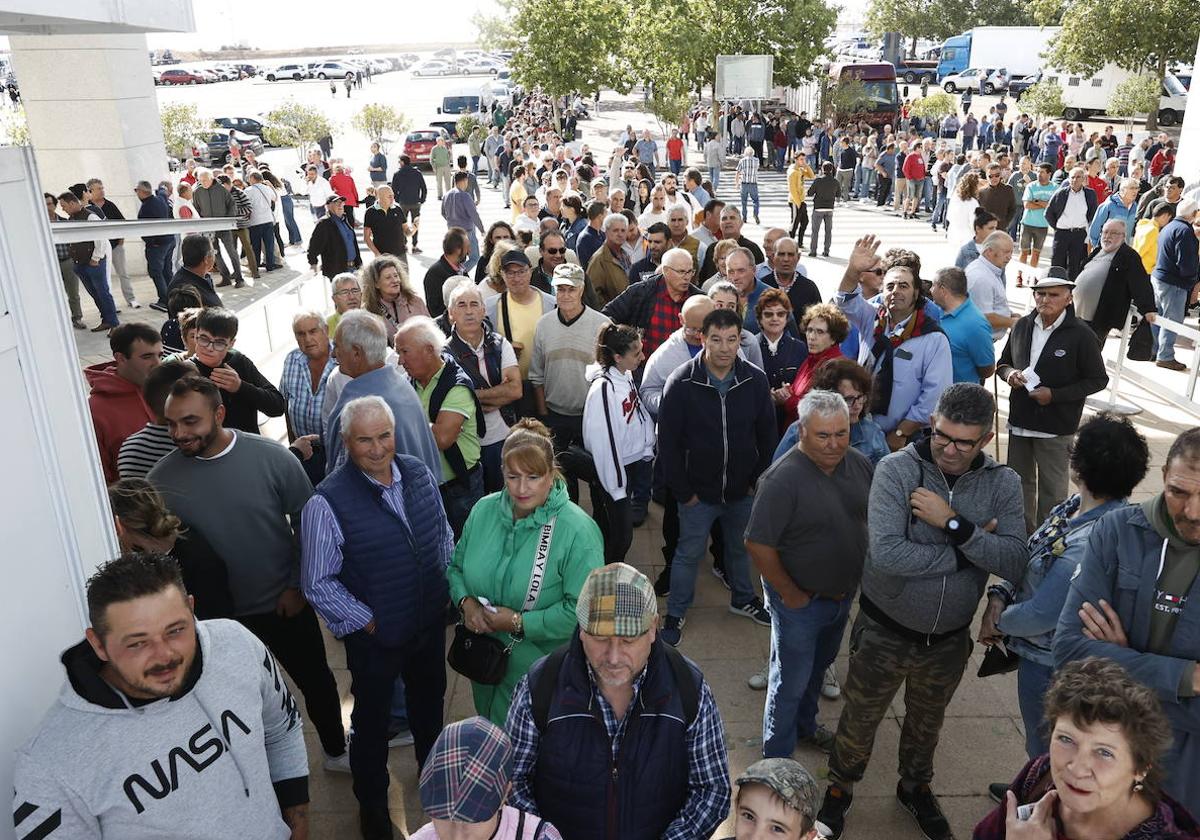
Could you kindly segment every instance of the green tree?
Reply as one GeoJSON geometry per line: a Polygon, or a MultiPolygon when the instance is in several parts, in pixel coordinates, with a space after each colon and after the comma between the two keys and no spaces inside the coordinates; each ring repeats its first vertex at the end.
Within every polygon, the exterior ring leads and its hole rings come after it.
{"type": "Polygon", "coordinates": [[[502,14],[486,15],[480,12],[474,13],[470,21],[477,31],[477,41],[482,48],[488,50],[514,50],[521,45],[512,24],[512,20],[515,15],[516,0],[500,0],[497,4],[502,10],[502,14]]]}
{"type": "Polygon", "coordinates": [[[15,111],[5,112],[0,123],[0,138],[4,138],[3,145],[20,146],[26,146],[31,145],[29,131],[24,108],[19,106],[15,111]]]}
{"type": "MultiPolygon", "coordinates": [[[[1052,0],[1037,0],[1033,7],[1040,20],[1061,12],[1061,32],[1052,45],[1048,64],[1071,73],[1090,76],[1099,73],[1110,62],[1133,73],[1149,72],[1161,86],[1168,64],[1176,62],[1189,63],[1194,57],[1195,46],[1200,36],[1200,4],[1193,0],[1161,0],[1150,9],[1140,0],[1052,0]]],[[[1148,111],[1146,128],[1157,129],[1157,105],[1148,111]]]]}
{"type": "Polygon", "coordinates": [[[957,100],[952,96],[942,91],[938,91],[913,101],[910,106],[910,113],[923,118],[943,118],[957,111],[957,100]]]}
{"type": "Polygon", "coordinates": [[[486,125],[478,117],[472,114],[465,114],[457,120],[456,125],[455,132],[460,141],[465,143],[472,132],[477,128],[486,125]]]}
{"type": "Polygon", "coordinates": [[[406,116],[389,105],[374,103],[366,105],[353,116],[350,125],[373,141],[385,146],[385,137],[389,134],[398,134],[404,132],[410,124],[406,116]]]}
{"type": "Polygon", "coordinates": [[[323,112],[317,108],[301,104],[292,99],[288,99],[281,105],[267,114],[264,119],[264,139],[273,146],[282,147],[293,145],[300,160],[304,161],[306,149],[325,136],[333,134],[333,126],[323,112]]]}
{"type": "Polygon", "coordinates": [[[1106,111],[1109,115],[1126,117],[1126,125],[1131,126],[1135,115],[1147,114],[1158,109],[1161,91],[1161,82],[1150,74],[1139,74],[1130,77],[1117,85],[1111,97],[1106,111]]]}
{"type": "Polygon", "coordinates": [[[212,123],[198,117],[197,107],[193,104],[170,104],[160,108],[160,118],[165,150],[169,154],[181,157],[188,155],[193,146],[204,139],[205,134],[211,133],[212,123]]]}
{"type": "Polygon", "coordinates": [[[1022,108],[1035,116],[1045,118],[1056,118],[1062,116],[1065,107],[1063,100],[1063,88],[1057,83],[1044,80],[1029,87],[1021,96],[1020,103],[1022,108]]]}

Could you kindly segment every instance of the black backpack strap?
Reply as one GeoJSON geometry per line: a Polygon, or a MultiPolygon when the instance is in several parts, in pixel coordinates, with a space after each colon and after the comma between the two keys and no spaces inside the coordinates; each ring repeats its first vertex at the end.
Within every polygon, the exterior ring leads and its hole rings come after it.
{"type": "Polygon", "coordinates": [[[533,840],[539,840],[543,835],[547,824],[546,820],[540,818],[535,831],[533,840]]]}
{"type": "Polygon", "coordinates": [[[529,686],[531,698],[531,714],[535,725],[540,734],[544,731],[547,723],[550,704],[561,668],[569,647],[569,643],[551,652],[546,658],[536,677],[529,686]]]}
{"type": "Polygon", "coordinates": [[[614,433],[608,393],[611,386],[610,380],[604,374],[601,389],[607,433],[617,478],[617,487],[624,487],[624,470],[619,455],[614,433]]]}
{"type": "Polygon", "coordinates": [[[516,827],[515,836],[518,840],[524,840],[524,824],[526,815],[524,810],[518,810],[518,822],[516,827]]]}
{"type": "Polygon", "coordinates": [[[663,644],[664,653],[673,673],[680,695],[685,717],[686,727],[690,727],[697,717],[700,697],[700,687],[688,663],[683,656],[677,649],[669,645],[663,644]]]}

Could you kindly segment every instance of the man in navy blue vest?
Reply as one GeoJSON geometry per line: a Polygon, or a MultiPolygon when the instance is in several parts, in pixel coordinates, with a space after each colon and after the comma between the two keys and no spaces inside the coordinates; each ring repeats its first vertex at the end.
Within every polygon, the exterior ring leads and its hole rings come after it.
{"type": "Polygon", "coordinates": [[[446,684],[444,611],[449,596],[445,574],[454,546],[435,477],[421,460],[395,452],[395,417],[385,401],[374,395],[348,401],[341,412],[341,433],[349,458],[323,481],[302,512],[302,584],[304,594],[336,636],[344,640],[354,699],[349,760],[364,840],[390,840],[394,835],[388,811],[388,735],[394,684],[402,676],[418,766],[422,766],[443,725],[443,706],[446,684]]]}
{"type": "Polygon", "coordinates": [[[710,836],[728,813],[731,794],[722,720],[710,690],[697,666],[657,638],[657,600],[650,580],[631,566],[618,562],[593,570],[582,588],[575,608],[579,628],[568,644],[537,662],[516,686],[506,725],[515,752],[509,804],[550,820],[568,840],[681,840],[710,836]]]}

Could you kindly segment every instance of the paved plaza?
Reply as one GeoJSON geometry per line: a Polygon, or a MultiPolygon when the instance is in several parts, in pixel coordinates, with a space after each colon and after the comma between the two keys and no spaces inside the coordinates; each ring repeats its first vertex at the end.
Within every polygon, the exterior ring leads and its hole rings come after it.
{"type": "MultiPolygon", "coordinates": [[[[968,838],[975,823],[993,806],[986,796],[987,783],[1010,779],[1025,762],[1015,674],[981,679],[973,676],[983,655],[979,647],[950,707],[937,754],[934,788],[958,838],[968,838]]],[[[699,664],[714,691],[725,723],[732,776],[760,757],[764,693],[750,690],[745,680],[767,661],[769,630],[727,613],[728,593],[714,576],[701,573],[680,650],[699,664]]],[[[827,297],[835,289],[854,239],[868,233],[881,236],[883,248],[904,246],[922,255],[925,277],[952,261],[956,248],[925,224],[875,210],[874,204],[842,206],[834,213],[832,258],[802,260],[803,267],[827,297]]],[[[873,757],[864,781],[857,787],[845,837],[857,840],[920,838],[914,823],[894,800],[898,739],[905,712],[903,697],[898,696],[877,736],[873,757]]],[[[349,776],[322,771],[320,746],[314,731],[306,725],[311,765],[311,837],[320,838],[357,837],[358,811],[349,776]]],[[[1134,497],[1137,501],[1160,491],[1163,459],[1174,435],[1196,423],[1195,416],[1129,381],[1121,386],[1121,401],[1141,408],[1134,421],[1150,441],[1152,469],[1134,497]]],[[[605,162],[617,134],[626,124],[658,130],[652,118],[637,110],[640,98],[606,94],[599,112],[581,124],[584,140],[605,162]]],[[[323,92],[340,125],[348,125],[348,108],[396,95],[394,104],[414,117],[430,115],[433,88],[419,95],[413,92],[426,83],[407,81],[407,74],[390,74],[356,92],[351,107],[323,92]]],[[[424,823],[417,795],[415,762],[411,746],[391,750],[391,809],[396,826],[409,833],[424,823]]],[[[288,270],[268,274],[252,288],[219,290],[229,307],[237,311],[282,291],[308,269],[303,248],[288,249],[288,270]]],[[[788,225],[786,185],[783,175],[765,172],[761,178],[762,225],[747,224],[744,234],[759,242],[768,227],[788,225]]],[[[636,532],[628,560],[654,579],[661,567],[661,508],[651,504],[650,516],[636,532]]],[[[431,194],[422,217],[421,238],[424,254],[409,256],[414,288],[420,290],[424,269],[437,258],[444,226],[430,178],[431,194]]],[[[354,166],[362,189],[365,185],[367,140],[350,134],[335,137],[334,155],[354,166]]],[[[469,682],[448,669],[447,722],[473,714],[469,682]]],[[[1187,375],[1156,369],[1152,363],[1130,363],[1130,371],[1149,382],[1181,392],[1187,375]]],[[[329,635],[325,642],[342,694],[347,724],[351,702],[342,645],[329,635]]],[[[234,85],[233,102],[258,98],[260,111],[285,93],[260,82],[234,85]]],[[[109,358],[104,337],[75,331],[80,361],[88,365],[109,358]]],[[[498,192],[485,188],[480,212],[485,223],[508,216],[498,192]]],[[[265,155],[275,172],[291,176],[297,160],[292,150],[271,150],[265,155]]],[[[821,779],[825,774],[826,756],[802,746],[795,755],[821,779]]],[[[843,703],[822,699],[820,720],[835,729],[843,703]]],[[[277,382],[283,352],[256,361],[267,376],[277,382]]],[[[1028,311],[1030,292],[1010,286],[1009,295],[1015,312],[1028,311]]],[[[126,309],[120,317],[161,324],[160,312],[126,309]]],[[[312,227],[306,205],[299,204],[296,215],[306,239],[312,227]]],[[[720,198],[734,200],[732,171],[727,172],[720,198]]],[[[153,300],[148,279],[138,278],[139,298],[153,300]]],[[[1005,419],[1007,386],[999,385],[1001,430],[1005,419]]],[[[314,87],[294,86],[287,95],[316,96],[314,87]]],[[[283,437],[283,422],[273,421],[263,432],[283,437]]],[[[85,320],[95,324],[97,315],[85,295],[85,320]]],[[[843,680],[846,672],[845,645],[835,667],[843,680]]],[[[193,91],[162,91],[161,98],[181,99],[193,91]]],[[[1192,348],[1184,341],[1178,357],[1190,362],[1192,348]]],[[[400,144],[391,144],[388,166],[393,168],[400,144]]],[[[1115,360],[1116,340],[1110,339],[1105,357],[1115,360]]],[[[998,455],[1002,461],[1007,434],[1000,434],[998,455]]],[[[730,818],[715,836],[732,834],[730,818]]],[[[698,153],[689,149],[693,163],[700,164],[698,153]]]]}

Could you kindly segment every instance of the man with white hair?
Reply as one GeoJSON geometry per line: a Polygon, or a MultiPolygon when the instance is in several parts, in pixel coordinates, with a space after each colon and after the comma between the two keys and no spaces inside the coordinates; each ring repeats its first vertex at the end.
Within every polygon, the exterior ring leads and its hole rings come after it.
{"type": "Polygon", "coordinates": [[[366,396],[380,396],[390,406],[396,421],[394,433],[397,451],[420,458],[435,476],[442,474],[440,456],[420,401],[407,377],[396,364],[386,364],[388,349],[386,326],[381,318],[363,309],[349,311],[341,318],[334,336],[334,348],[340,372],[351,379],[343,387],[326,422],[324,434],[327,468],[331,470],[340,465],[346,455],[340,428],[340,414],[345,405],[356,398],[366,396]]]}
{"type": "Polygon", "coordinates": [[[1102,346],[1111,330],[1122,328],[1128,319],[1129,306],[1132,301],[1144,317],[1152,323],[1156,320],[1155,300],[1149,277],[1138,253],[1125,239],[1127,230],[1125,221],[1118,218],[1111,218],[1101,226],[1098,238],[1099,246],[1085,261],[1078,277],[1073,295],[1076,316],[1093,330],[1102,346]]]}
{"type": "Polygon", "coordinates": [[[388,730],[395,684],[402,679],[418,767],[423,765],[441,728],[446,681],[444,608],[449,596],[445,574],[454,546],[434,476],[421,459],[397,452],[396,419],[387,402],[377,395],[350,400],[342,407],[340,436],[350,456],[332,472],[302,509],[302,591],[333,633],[344,642],[354,699],[349,764],[360,809],[360,826],[364,838],[392,838],[393,831],[388,811],[388,730]]]}
{"type": "Polygon", "coordinates": [[[606,239],[591,258],[587,268],[587,278],[597,295],[602,306],[620,295],[629,285],[629,274],[632,264],[623,249],[629,225],[625,215],[613,213],[606,216],[601,227],[606,239]]]}
{"type": "Polygon", "coordinates": [[[992,328],[993,339],[998,340],[1003,337],[1016,321],[1008,302],[1005,278],[1005,268],[1012,258],[1014,247],[1013,239],[1004,230],[997,230],[988,235],[982,244],[980,256],[967,265],[965,270],[970,298],[987,319],[992,328]]]}
{"type": "MultiPolygon", "coordinates": [[[[1196,199],[1186,198],[1179,201],[1174,219],[1161,230],[1158,241],[1157,259],[1151,276],[1158,310],[1165,318],[1182,322],[1193,291],[1200,276],[1197,235],[1193,224],[1197,217],[1198,207],[1196,199]]],[[[1175,334],[1155,328],[1157,366],[1174,371],[1186,371],[1188,367],[1174,358],[1175,334]]]]}
{"type": "Polygon", "coordinates": [[[452,358],[441,354],[447,338],[434,321],[426,316],[415,316],[406,320],[396,331],[394,344],[400,363],[408,373],[427,416],[435,442],[440,452],[440,471],[436,474],[444,507],[456,539],[460,536],[471,508],[485,495],[480,460],[481,440],[486,433],[484,412],[475,393],[472,377],[452,358]]]}
{"type": "Polygon", "coordinates": [[[233,227],[239,214],[235,201],[231,193],[215,180],[212,170],[205,167],[198,167],[195,171],[197,182],[193,189],[192,202],[198,215],[203,218],[222,217],[230,218],[230,229],[219,231],[212,234],[217,257],[216,264],[223,280],[218,286],[229,286],[232,278],[236,287],[242,287],[244,282],[234,240],[233,227]],[[215,247],[219,243],[224,249],[226,255],[222,256],[220,249],[215,247]],[[230,261],[231,267],[226,266],[226,258],[230,261]]]}
{"type": "MultiPolygon", "coordinates": [[[[324,430],[321,413],[328,379],[337,366],[326,320],[320,311],[313,309],[302,309],[293,316],[292,327],[297,346],[285,358],[279,388],[287,403],[286,418],[289,442],[305,437],[320,442],[324,430]]],[[[318,447],[311,458],[304,461],[306,472],[315,486],[325,474],[324,448],[318,447]]]]}
{"type": "Polygon", "coordinates": [[[1070,169],[1068,181],[1061,186],[1050,199],[1045,209],[1045,220],[1055,231],[1052,249],[1052,265],[1066,267],[1069,280],[1073,280],[1078,274],[1086,253],[1086,243],[1088,227],[1097,212],[1098,200],[1095,191],[1086,185],[1087,173],[1081,166],[1070,169]]]}
{"type": "Polygon", "coordinates": [[[838,392],[810,391],[798,404],[799,445],[770,466],[760,477],[745,536],[747,550],[764,583],[764,594],[771,613],[771,652],[763,726],[763,757],[790,758],[799,740],[829,751],[835,735],[815,719],[825,671],[836,658],[855,593],[858,589],[868,547],[867,508],[873,470],[871,460],[850,446],[849,410],[838,392]]]}

